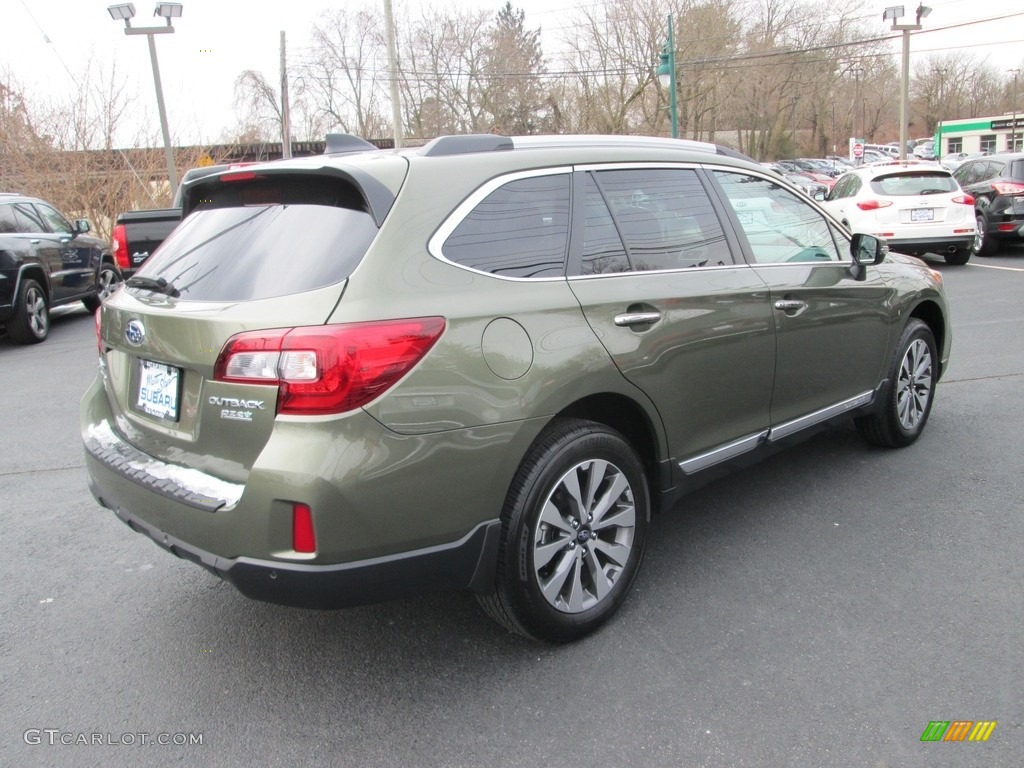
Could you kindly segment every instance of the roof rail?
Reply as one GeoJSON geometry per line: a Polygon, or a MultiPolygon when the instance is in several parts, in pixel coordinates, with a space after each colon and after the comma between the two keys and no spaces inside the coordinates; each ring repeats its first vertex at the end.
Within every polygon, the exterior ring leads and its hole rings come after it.
{"type": "Polygon", "coordinates": [[[493,134],[469,134],[467,135],[452,135],[438,137],[424,146],[421,152],[424,156],[431,157],[482,152],[503,151],[512,150],[514,146],[511,137],[493,134]]]}
{"type": "Polygon", "coordinates": [[[379,150],[376,146],[365,140],[355,135],[344,133],[328,133],[326,136],[326,146],[323,154],[337,154],[357,152],[372,150],[379,150]]]}

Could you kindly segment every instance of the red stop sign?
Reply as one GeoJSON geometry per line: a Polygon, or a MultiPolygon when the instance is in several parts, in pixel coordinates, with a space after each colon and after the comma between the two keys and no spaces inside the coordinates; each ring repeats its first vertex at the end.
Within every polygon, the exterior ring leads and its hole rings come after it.
{"type": "Polygon", "coordinates": [[[864,148],[863,144],[859,143],[854,143],[853,148],[853,158],[863,158],[864,148]]]}

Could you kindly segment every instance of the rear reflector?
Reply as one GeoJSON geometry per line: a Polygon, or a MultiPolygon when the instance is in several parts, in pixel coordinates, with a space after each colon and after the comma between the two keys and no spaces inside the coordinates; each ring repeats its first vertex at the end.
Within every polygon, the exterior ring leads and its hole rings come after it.
{"type": "Polygon", "coordinates": [[[387,321],[277,329],[237,334],[229,339],[218,356],[214,371],[215,381],[278,385],[278,413],[294,415],[334,414],[356,409],[373,400],[395,384],[419,362],[441,336],[446,323],[440,316],[387,321]]]}
{"type": "Polygon", "coordinates": [[[1018,223],[1002,223],[998,224],[998,231],[1005,232],[1012,232],[1016,230],[1020,225],[1019,221],[1018,223]]]}
{"type": "Polygon", "coordinates": [[[293,550],[302,553],[315,553],[316,549],[315,533],[310,508],[304,504],[294,503],[293,508],[293,550]]]}

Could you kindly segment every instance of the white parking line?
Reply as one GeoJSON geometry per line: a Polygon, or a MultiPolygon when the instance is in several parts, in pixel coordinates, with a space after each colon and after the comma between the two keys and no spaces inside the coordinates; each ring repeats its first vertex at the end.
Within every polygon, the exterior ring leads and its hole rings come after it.
{"type": "Polygon", "coordinates": [[[1019,268],[1000,266],[984,264],[980,264],[969,262],[967,266],[972,266],[993,269],[1008,271],[1020,272],[1024,272],[1024,268],[1019,268]]]}

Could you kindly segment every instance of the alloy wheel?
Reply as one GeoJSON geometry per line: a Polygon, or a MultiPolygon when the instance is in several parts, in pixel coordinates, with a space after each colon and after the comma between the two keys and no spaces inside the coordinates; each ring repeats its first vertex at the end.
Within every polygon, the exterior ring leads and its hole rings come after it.
{"type": "Polygon", "coordinates": [[[924,417],[931,397],[933,384],[933,368],[931,352],[927,343],[921,339],[915,339],[908,347],[900,367],[897,383],[897,417],[905,430],[914,430],[924,417]]]}
{"type": "Polygon", "coordinates": [[[557,610],[567,613],[581,613],[600,603],[609,593],[622,573],[631,555],[636,523],[636,513],[633,490],[623,472],[611,462],[600,460],[590,460],[579,463],[563,475],[545,499],[533,536],[532,560],[538,586],[546,601],[557,610]]]}

